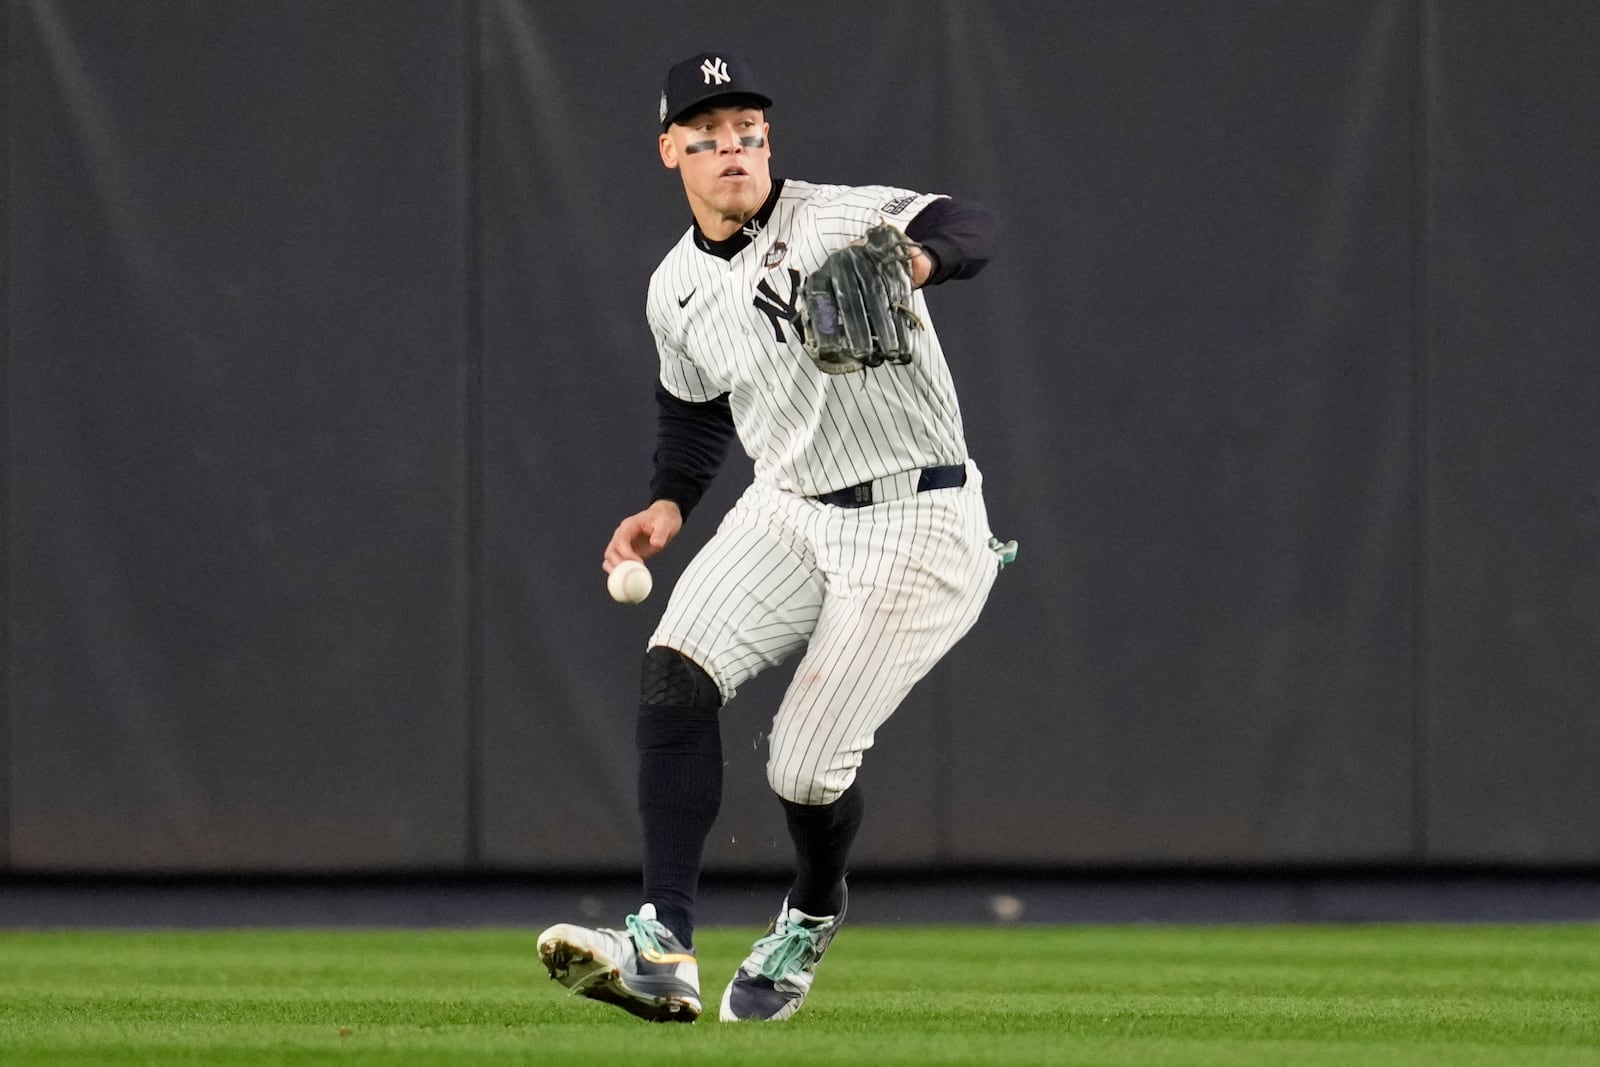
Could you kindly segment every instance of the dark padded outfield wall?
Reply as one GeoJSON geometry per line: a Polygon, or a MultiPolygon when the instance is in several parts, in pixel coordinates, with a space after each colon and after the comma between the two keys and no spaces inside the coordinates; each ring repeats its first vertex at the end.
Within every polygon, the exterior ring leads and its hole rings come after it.
{"type": "MultiPolygon", "coordinates": [[[[615,522],[644,503],[653,441],[655,355],[643,314],[648,274],[690,221],[680,183],[657,159],[656,97],[666,64],[707,46],[744,52],[772,82],[774,172],[822,181],[891,183],[974,198],[1000,213],[999,255],[981,277],[930,291],[998,534],[1022,542],[978,626],[887,724],[862,776],[869,807],[858,867],[1595,863],[1600,807],[1590,780],[1600,744],[1600,432],[1596,310],[1600,15],[1584,0],[1507,7],[1492,0],[1136,5],[1110,0],[772,5],[674,4],[273,0],[255,5],[0,0],[6,76],[0,465],[0,859],[14,871],[631,870],[636,862],[633,735],[639,658],[674,579],[750,475],[738,454],[656,572],[656,596],[634,609],[607,600],[598,561],[615,522]]],[[[720,871],[787,867],[782,817],[763,780],[766,733],[787,669],[741,692],[723,720],[728,794],[707,855],[720,871]]]]}
{"type": "Polygon", "coordinates": [[[1600,862],[1600,791],[1594,786],[1600,757],[1600,310],[1595,280],[1600,274],[1600,64],[1600,7],[1577,0],[1510,9],[1496,5],[1429,3],[1425,64],[1429,109],[1428,333],[1426,338],[1429,627],[1425,643],[1429,684],[1425,700],[1427,856],[1440,861],[1600,862]]]}
{"type": "Polygon", "coordinates": [[[1004,573],[988,619],[955,680],[946,794],[951,855],[965,860],[1059,862],[1393,861],[1411,847],[1412,689],[1410,262],[1411,25],[1404,2],[1327,5],[1204,5],[1165,10],[1158,20],[1131,4],[1076,4],[1059,37],[972,14],[948,66],[958,75],[953,128],[986,130],[985,150],[951,155],[1019,216],[1015,242],[988,281],[999,289],[985,325],[1007,340],[995,372],[971,374],[965,398],[980,429],[997,439],[992,474],[994,523],[1024,545],[1015,574],[1004,573]],[[1030,832],[1002,832],[1026,811],[1030,832]]]}
{"type": "Polygon", "coordinates": [[[10,5],[11,247],[8,494],[11,859],[21,869],[336,869],[459,864],[465,857],[463,338],[464,69],[460,11],[452,4],[420,3],[106,4],[45,0],[10,5]]]}

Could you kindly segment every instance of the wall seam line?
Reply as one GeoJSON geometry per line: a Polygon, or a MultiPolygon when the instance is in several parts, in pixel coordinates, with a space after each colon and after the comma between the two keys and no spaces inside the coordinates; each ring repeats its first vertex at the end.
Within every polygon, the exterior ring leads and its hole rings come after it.
{"type": "Polygon", "coordinates": [[[1410,334],[1412,393],[1412,482],[1413,486],[1412,695],[1413,858],[1418,865],[1429,862],[1428,811],[1428,761],[1430,638],[1428,387],[1430,319],[1429,296],[1429,229],[1431,222],[1429,92],[1430,79],[1429,0],[1412,0],[1412,92],[1411,227],[1410,238],[1411,280],[1410,334]]]}

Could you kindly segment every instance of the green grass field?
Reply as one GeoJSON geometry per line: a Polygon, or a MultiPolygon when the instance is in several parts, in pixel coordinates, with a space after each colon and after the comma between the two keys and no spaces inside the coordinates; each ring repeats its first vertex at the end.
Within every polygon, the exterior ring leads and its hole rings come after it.
{"type": "Polygon", "coordinates": [[[807,1008],[788,1024],[724,1025],[714,1019],[721,988],[757,930],[706,930],[698,939],[708,1013],[696,1026],[646,1024],[602,1005],[568,996],[537,967],[533,930],[334,932],[0,933],[0,1064],[366,1064],[471,1066],[480,1064],[777,1065],[1047,1064],[1166,1065],[1470,1065],[1600,1064],[1600,926],[1148,927],[847,927],[829,954],[807,1008]]]}

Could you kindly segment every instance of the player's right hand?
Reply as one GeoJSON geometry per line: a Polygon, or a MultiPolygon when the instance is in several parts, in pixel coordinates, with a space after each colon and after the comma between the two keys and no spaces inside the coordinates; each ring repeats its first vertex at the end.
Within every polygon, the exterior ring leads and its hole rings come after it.
{"type": "Polygon", "coordinates": [[[658,553],[670,543],[682,528],[683,520],[678,504],[669,500],[657,500],[648,508],[624,519],[618,526],[605,550],[603,568],[608,574],[619,564],[625,560],[645,561],[658,553]]]}

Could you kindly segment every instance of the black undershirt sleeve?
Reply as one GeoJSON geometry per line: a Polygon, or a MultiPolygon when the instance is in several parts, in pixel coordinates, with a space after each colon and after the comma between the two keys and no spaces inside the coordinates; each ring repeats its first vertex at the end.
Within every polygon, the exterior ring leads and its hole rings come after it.
{"type": "Polygon", "coordinates": [[[905,234],[935,260],[935,270],[923,285],[933,285],[947,280],[972,278],[988,263],[992,249],[997,219],[988,209],[969,201],[943,198],[930,202],[905,228],[905,234]]]}
{"type": "Polygon", "coordinates": [[[725,460],[735,433],[730,404],[726,394],[705,403],[694,403],[675,397],[658,382],[656,386],[658,413],[658,431],[653,474],[650,485],[651,500],[671,500],[677,504],[685,521],[725,460]]]}

